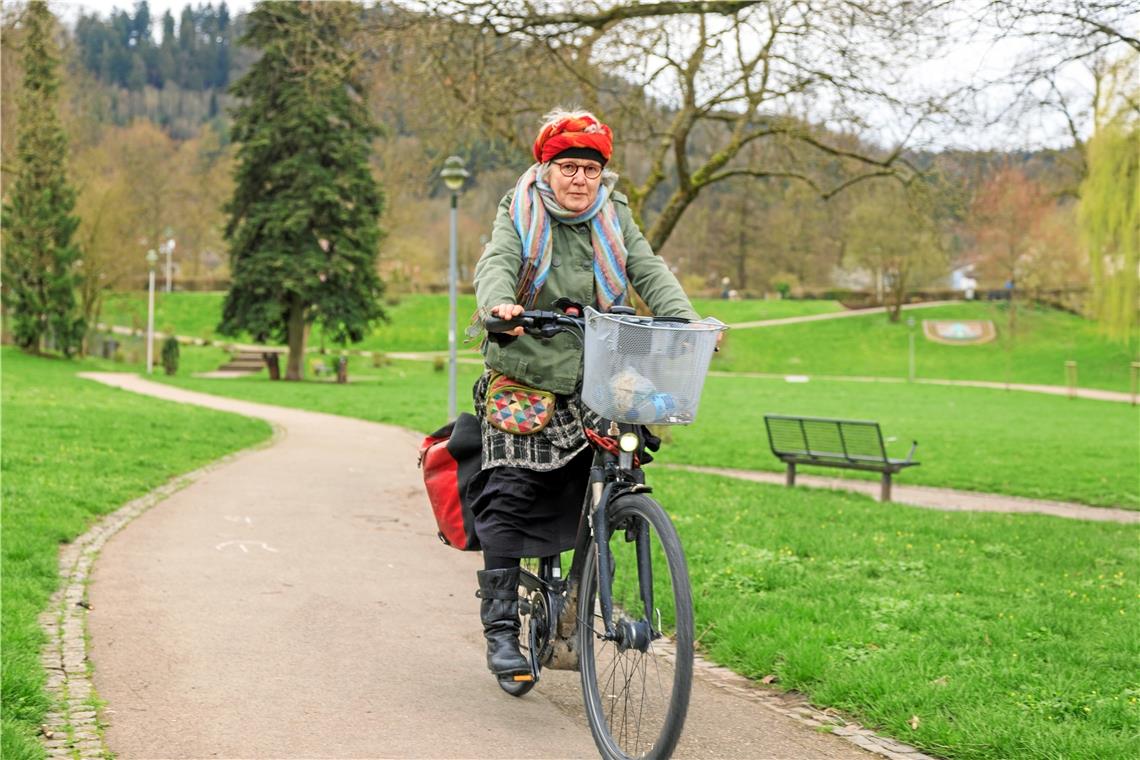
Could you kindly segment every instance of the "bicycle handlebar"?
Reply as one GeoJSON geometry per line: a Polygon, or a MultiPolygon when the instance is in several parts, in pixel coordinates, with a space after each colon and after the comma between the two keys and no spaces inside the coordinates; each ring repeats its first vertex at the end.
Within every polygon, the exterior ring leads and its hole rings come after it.
{"type": "Polygon", "coordinates": [[[521,326],[527,334],[548,336],[560,332],[576,328],[581,329],[584,325],[584,319],[553,311],[530,310],[510,319],[490,317],[483,322],[488,333],[504,333],[521,326]]]}
{"type": "MultiPolygon", "coordinates": [[[[582,330],[585,324],[584,317],[572,316],[559,311],[539,310],[527,310],[513,318],[507,319],[489,317],[483,322],[488,333],[505,333],[521,326],[527,334],[549,337],[557,333],[575,329],[582,330]]],[[[609,313],[647,322],[674,323],[688,324],[690,320],[683,317],[656,316],[652,317],[636,317],[633,309],[628,307],[613,307],[609,313]]]]}

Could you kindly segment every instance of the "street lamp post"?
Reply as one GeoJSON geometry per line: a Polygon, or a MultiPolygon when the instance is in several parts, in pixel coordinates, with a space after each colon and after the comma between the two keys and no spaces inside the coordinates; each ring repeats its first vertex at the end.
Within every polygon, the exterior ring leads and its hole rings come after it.
{"type": "Polygon", "coordinates": [[[469,173],[465,170],[463,158],[453,155],[446,159],[441,176],[451,192],[450,213],[449,280],[449,313],[448,332],[449,354],[448,419],[455,419],[457,415],[456,390],[457,382],[457,356],[456,333],[457,289],[457,204],[458,194],[469,173]]]}
{"type": "Polygon", "coordinates": [[[158,255],[154,249],[150,249],[146,255],[149,273],[148,282],[148,312],[146,346],[146,374],[152,374],[153,368],[154,315],[155,307],[155,269],[158,255]]]}

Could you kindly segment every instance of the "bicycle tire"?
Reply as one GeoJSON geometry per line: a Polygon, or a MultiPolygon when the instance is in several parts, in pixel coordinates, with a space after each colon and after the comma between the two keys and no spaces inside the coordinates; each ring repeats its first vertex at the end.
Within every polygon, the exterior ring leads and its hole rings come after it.
{"type": "Polygon", "coordinates": [[[618,497],[606,510],[612,559],[613,618],[626,624],[645,617],[637,577],[636,542],[630,542],[628,528],[645,524],[651,549],[651,571],[654,594],[654,626],[667,634],[656,640],[622,650],[618,643],[601,639],[604,629],[598,597],[597,551],[590,551],[584,561],[578,623],[582,686],[589,725],[602,758],[645,758],[651,760],[670,757],[680,737],[688,709],[693,669],[693,622],[692,595],[684,553],[674,527],[661,505],[644,494],[628,494],[618,497]]]}

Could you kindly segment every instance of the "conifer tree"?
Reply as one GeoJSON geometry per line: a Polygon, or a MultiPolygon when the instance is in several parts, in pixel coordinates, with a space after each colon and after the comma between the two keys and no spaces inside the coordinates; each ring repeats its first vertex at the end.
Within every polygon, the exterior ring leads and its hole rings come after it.
{"type": "Polygon", "coordinates": [[[233,137],[239,144],[234,195],[227,209],[230,216],[226,231],[230,247],[232,284],[225,301],[220,330],[227,335],[245,330],[259,339],[287,340],[290,355],[285,379],[300,380],[305,345],[311,324],[320,323],[327,338],[339,343],[362,340],[373,321],[384,316],[379,300],[384,287],[376,270],[383,196],[368,167],[372,141],[379,131],[366,109],[356,50],[349,45],[358,28],[360,9],[349,2],[260,2],[249,15],[244,43],[261,51],[261,58],[231,90],[245,102],[234,114],[233,137]]]}
{"type": "Polygon", "coordinates": [[[49,338],[56,349],[69,356],[80,348],[86,326],[79,312],[75,295],[79,277],[76,265],[81,253],[72,239],[79,220],[72,213],[76,195],[67,180],[68,141],[57,110],[59,93],[58,50],[52,38],[56,21],[43,0],[32,0],[25,13],[24,85],[19,98],[17,150],[13,168],[14,180],[3,213],[3,274],[5,307],[10,316],[10,328],[15,343],[25,350],[40,353],[49,338]]]}

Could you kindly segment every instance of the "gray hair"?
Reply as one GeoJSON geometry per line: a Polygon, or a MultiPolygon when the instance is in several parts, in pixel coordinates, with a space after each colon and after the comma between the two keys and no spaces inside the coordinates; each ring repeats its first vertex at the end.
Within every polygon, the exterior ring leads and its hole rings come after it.
{"type": "Polygon", "coordinates": [[[558,122],[568,118],[581,118],[588,117],[601,124],[601,120],[592,112],[581,109],[568,109],[561,106],[557,106],[542,117],[543,122],[539,131],[558,122]]]}

